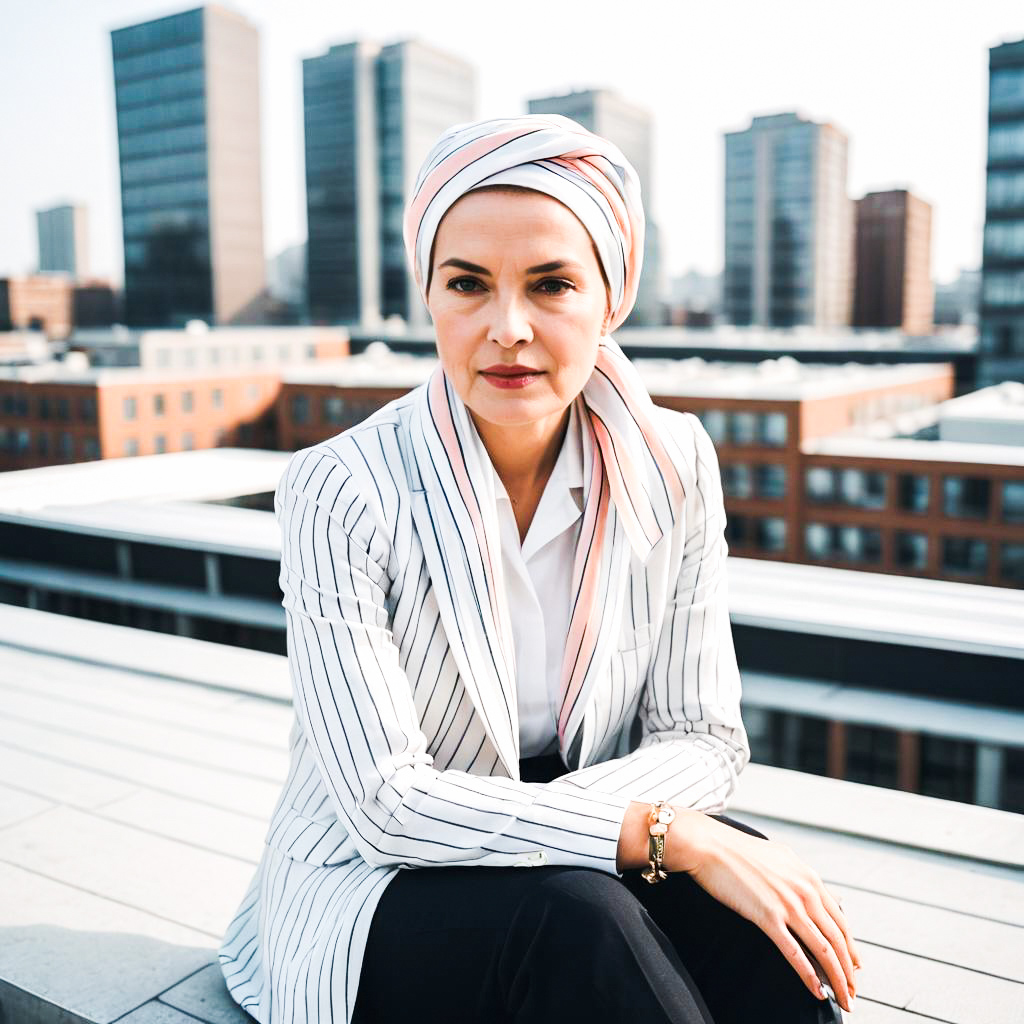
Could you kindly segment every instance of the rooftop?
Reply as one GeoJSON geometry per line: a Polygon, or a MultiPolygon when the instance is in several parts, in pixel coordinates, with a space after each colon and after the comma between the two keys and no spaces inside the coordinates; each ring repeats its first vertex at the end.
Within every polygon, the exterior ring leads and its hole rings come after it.
{"type": "Polygon", "coordinates": [[[881,438],[853,435],[818,437],[802,442],[801,451],[806,455],[822,455],[882,459],[1004,466],[1024,466],[1024,447],[1005,444],[958,441],[927,440],[895,437],[881,438]]]}
{"type": "MultiPolygon", "coordinates": [[[[108,1024],[243,1024],[251,1020],[230,1001],[215,962],[215,949],[249,881],[286,768],[291,712],[286,658],[0,605],[0,853],[0,946],[0,998],[11,1022],[108,1024]]],[[[729,813],[789,845],[816,869],[843,903],[864,958],[854,1019],[865,1024],[913,1024],[922,1018],[955,1024],[1012,1024],[1024,1002],[1024,816],[752,765],[745,770],[729,813]]]]}

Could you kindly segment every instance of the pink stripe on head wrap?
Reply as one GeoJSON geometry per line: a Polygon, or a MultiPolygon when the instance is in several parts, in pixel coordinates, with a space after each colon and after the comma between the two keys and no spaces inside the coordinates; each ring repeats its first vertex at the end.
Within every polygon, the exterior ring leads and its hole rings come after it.
{"type": "Polygon", "coordinates": [[[553,196],[574,211],[594,241],[611,290],[612,317],[608,330],[613,330],[625,320],[635,303],[642,264],[645,224],[639,180],[633,167],[615,145],[562,115],[527,115],[512,118],[486,120],[453,126],[440,137],[422,166],[404,215],[403,234],[413,273],[425,302],[433,241],[444,213],[460,198],[472,189],[489,184],[519,184],[553,196]]]}

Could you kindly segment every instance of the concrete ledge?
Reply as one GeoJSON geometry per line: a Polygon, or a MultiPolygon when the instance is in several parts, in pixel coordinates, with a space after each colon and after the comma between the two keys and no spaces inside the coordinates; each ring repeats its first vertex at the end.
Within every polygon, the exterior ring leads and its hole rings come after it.
{"type": "Polygon", "coordinates": [[[1016,868],[1024,867],[1024,815],[802,773],[763,765],[748,765],[741,775],[738,790],[730,804],[729,811],[747,812],[768,818],[892,844],[1016,868]]]}

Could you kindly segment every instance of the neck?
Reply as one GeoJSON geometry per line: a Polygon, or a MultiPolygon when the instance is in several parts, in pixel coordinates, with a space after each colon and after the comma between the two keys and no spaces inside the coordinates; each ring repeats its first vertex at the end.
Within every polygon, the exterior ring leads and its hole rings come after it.
{"type": "Polygon", "coordinates": [[[536,490],[542,490],[555,465],[570,418],[570,408],[561,411],[543,419],[528,424],[507,426],[495,424],[481,420],[472,410],[468,410],[498,475],[510,496],[515,499],[536,490]]]}

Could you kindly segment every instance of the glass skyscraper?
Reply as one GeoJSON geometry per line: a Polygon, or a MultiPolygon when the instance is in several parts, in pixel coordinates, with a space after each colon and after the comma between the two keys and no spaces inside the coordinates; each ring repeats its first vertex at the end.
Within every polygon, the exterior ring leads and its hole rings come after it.
{"type": "Polygon", "coordinates": [[[831,124],[817,124],[790,113],[754,118],[749,129],[725,134],[725,245],[724,310],[726,321],[740,325],[787,327],[802,325],[833,326],[849,325],[852,305],[853,205],[847,194],[847,137],[831,124]]]}
{"type": "Polygon", "coordinates": [[[237,13],[209,5],[111,32],[120,165],[125,279],[125,321],[132,326],[181,326],[191,318],[221,324],[248,321],[265,285],[260,157],[258,31],[237,13]]]}
{"type": "Polygon", "coordinates": [[[982,387],[1008,380],[1024,381],[1024,43],[1024,39],[993,47],[990,51],[987,182],[981,305],[981,325],[977,384],[982,387]]]}
{"type": "Polygon", "coordinates": [[[416,41],[402,41],[382,48],[362,40],[331,47],[326,54],[303,60],[303,72],[308,238],[307,260],[310,315],[314,322],[373,325],[380,317],[398,316],[414,326],[427,323],[427,314],[408,270],[401,221],[407,196],[411,193],[419,166],[438,136],[450,126],[476,118],[476,71],[464,61],[416,41]]]}

